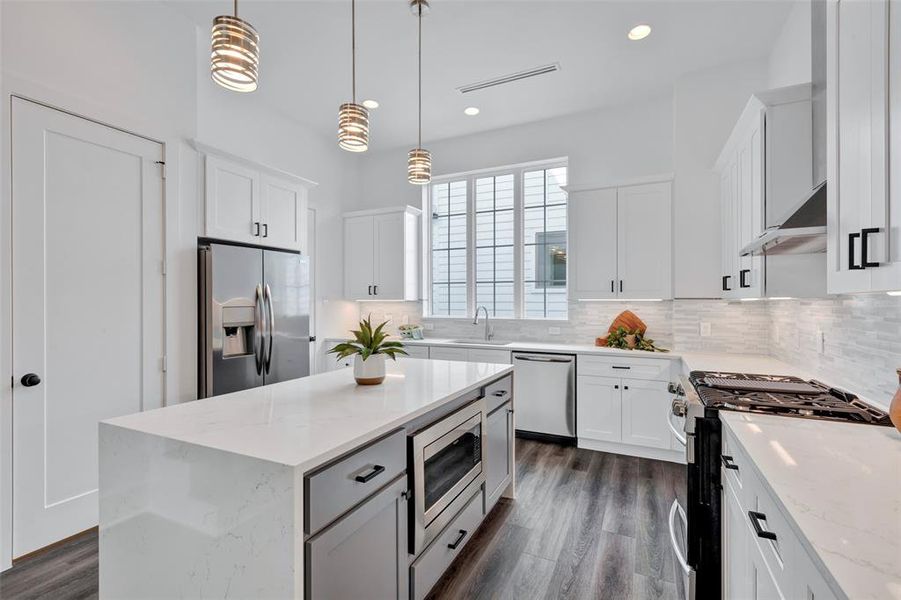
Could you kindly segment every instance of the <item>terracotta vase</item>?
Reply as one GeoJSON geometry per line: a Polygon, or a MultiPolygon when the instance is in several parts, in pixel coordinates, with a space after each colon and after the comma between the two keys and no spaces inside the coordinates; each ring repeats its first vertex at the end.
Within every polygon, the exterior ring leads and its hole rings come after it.
{"type": "Polygon", "coordinates": [[[362,385],[375,385],[383,382],[386,375],[385,354],[372,354],[364,361],[361,355],[357,354],[354,360],[354,376],[357,384],[362,385]]]}
{"type": "Polygon", "coordinates": [[[900,433],[901,431],[901,368],[896,370],[899,377],[899,387],[894,396],[890,406],[889,413],[891,420],[900,433]]]}

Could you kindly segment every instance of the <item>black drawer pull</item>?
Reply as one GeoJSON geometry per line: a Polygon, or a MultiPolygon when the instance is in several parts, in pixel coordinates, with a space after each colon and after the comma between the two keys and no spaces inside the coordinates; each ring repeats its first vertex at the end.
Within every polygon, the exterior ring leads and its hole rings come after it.
{"type": "Polygon", "coordinates": [[[766,521],[766,515],[762,513],[754,511],[748,511],[749,518],[757,536],[764,539],[775,541],[777,537],[775,533],[766,530],[761,526],[760,521],[766,521]]]}
{"type": "Polygon", "coordinates": [[[854,240],[861,237],[861,235],[858,231],[858,233],[849,233],[848,240],[848,270],[860,270],[864,268],[863,265],[854,264],[856,263],[854,258],[855,254],[854,249],[854,240]]]}
{"type": "Polygon", "coordinates": [[[726,275],[722,276],[722,291],[731,291],[731,288],[728,283],[731,278],[731,275],[726,275]]]}
{"type": "Polygon", "coordinates": [[[750,269],[742,269],[739,273],[740,284],[740,288],[750,288],[752,285],[746,282],[746,275],[750,274],[750,269]]]}
{"type": "Polygon", "coordinates": [[[354,479],[358,482],[363,483],[367,483],[381,473],[385,471],[385,467],[380,465],[374,465],[369,473],[362,475],[357,475],[354,479]]]}
{"type": "Polygon", "coordinates": [[[494,397],[503,397],[507,395],[509,391],[505,390],[501,390],[493,392],[494,397]]]}
{"type": "Polygon", "coordinates": [[[738,472],[739,468],[733,461],[733,457],[728,455],[722,455],[721,458],[723,465],[726,469],[737,470],[738,472]]]}
{"type": "Polygon", "coordinates": [[[866,228],[861,230],[861,263],[863,268],[877,267],[881,264],[878,262],[870,262],[868,258],[868,235],[881,232],[879,228],[866,228]]]}
{"type": "Polygon", "coordinates": [[[625,370],[629,370],[632,368],[629,366],[621,366],[613,365],[612,368],[614,369],[625,370]]]}
{"type": "Polygon", "coordinates": [[[454,542],[447,545],[448,549],[455,550],[460,545],[465,538],[468,532],[465,530],[459,530],[459,534],[457,539],[454,542]]]}

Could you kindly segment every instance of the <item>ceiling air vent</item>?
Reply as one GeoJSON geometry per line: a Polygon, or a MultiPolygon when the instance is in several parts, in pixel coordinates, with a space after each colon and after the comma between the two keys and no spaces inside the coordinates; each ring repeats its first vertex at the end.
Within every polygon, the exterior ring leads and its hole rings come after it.
{"type": "Polygon", "coordinates": [[[456,88],[462,95],[471,92],[509,83],[537,76],[554,72],[560,70],[560,66],[557,62],[552,64],[546,65],[518,72],[471,84],[466,85],[456,88]]]}

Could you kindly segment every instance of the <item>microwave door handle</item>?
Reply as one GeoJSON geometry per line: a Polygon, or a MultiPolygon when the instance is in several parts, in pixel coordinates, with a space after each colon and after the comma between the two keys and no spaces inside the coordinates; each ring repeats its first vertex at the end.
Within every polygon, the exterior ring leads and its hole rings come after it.
{"type": "Polygon", "coordinates": [[[273,303],[271,289],[268,283],[265,287],[265,298],[268,311],[268,348],[266,353],[265,366],[265,370],[268,375],[270,371],[271,362],[273,353],[275,325],[273,303]]]}

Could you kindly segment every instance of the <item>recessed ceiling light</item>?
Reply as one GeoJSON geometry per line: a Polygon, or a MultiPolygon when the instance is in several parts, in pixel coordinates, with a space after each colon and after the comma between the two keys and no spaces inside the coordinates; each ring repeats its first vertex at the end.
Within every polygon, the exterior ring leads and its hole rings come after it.
{"type": "Polygon", "coordinates": [[[480,113],[480,109],[476,107],[468,107],[464,109],[464,114],[468,116],[474,116],[479,114],[480,113]]]}
{"type": "Polygon", "coordinates": [[[375,109],[379,107],[379,103],[376,101],[371,99],[367,99],[362,102],[363,106],[367,108],[368,109],[375,109]]]}
{"type": "Polygon", "coordinates": [[[643,39],[648,36],[651,32],[651,27],[646,24],[639,24],[632,28],[628,33],[628,39],[635,41],[643,39]]]}

